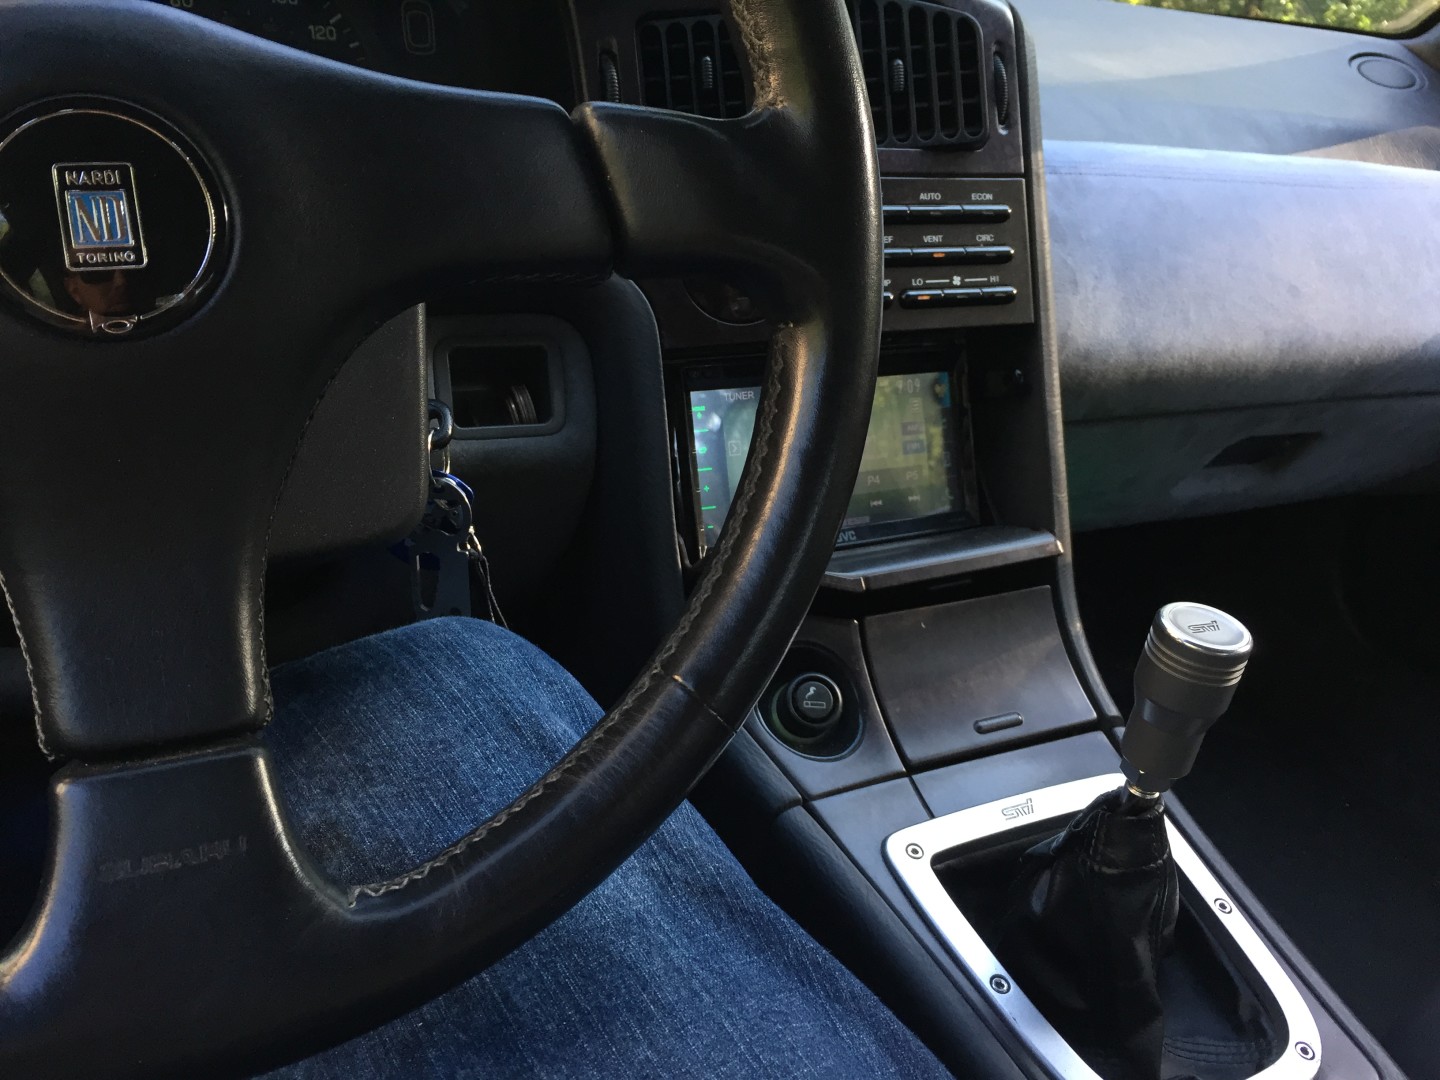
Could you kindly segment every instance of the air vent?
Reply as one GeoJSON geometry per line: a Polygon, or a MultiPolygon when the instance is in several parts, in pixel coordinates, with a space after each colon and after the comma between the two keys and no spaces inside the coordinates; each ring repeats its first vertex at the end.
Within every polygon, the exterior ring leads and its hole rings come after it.
{"type": "Polygon", "coordinates": [[[879,146],[909,148],[973,147],[985,140],[986,129],[982,82],[982,48],[978,25],[967,15],[937,5],[908,0],[851,0],[851,9],[879,146]]]}
{"type": "Polygon", "coordinates": [[[690,17],[649,19],[641,22],[638,29],[644,105],[715,118],[737,118],[748,112],[747,88],[726,20],[717,13],[690,17]]]}

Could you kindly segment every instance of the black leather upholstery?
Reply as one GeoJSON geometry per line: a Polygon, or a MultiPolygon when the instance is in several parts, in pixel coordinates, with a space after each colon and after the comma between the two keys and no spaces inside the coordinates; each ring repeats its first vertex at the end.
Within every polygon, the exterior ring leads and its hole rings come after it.
{"type": "Polygon", "coordinates": [[[43,903],[26,935],[0,963],[0,1075],[42,1076],[253,1068],[388,1018],[510,951],[603,879],[670,812],[738,727],[797,627],[825,567],[863,445],[879,342],[880,230],[878,179],[865,94],[847,16],[839,0],[734,0],[757,81],[757,112],[746,120],[712,125],[605,106],[581,110],[577,127],[547,102],[419,87],[310,59],[146,3],[0,3],[0,111],[81,84],[163,112],[201,146],[223,178],[238,230],[234,264],[210,306],[168,335],[125,344],[66,341],[5,315],[0,328],[0,558],[52,752],[95,756],[255,729],[267,716],[260,597],[268,519],[306,420],[332,372],[379,309],[396,308],[446,284],[555,275],[569,280],[605,274],[613,251],[624,273],[722,260],[765,281],[786,321],[775,340],[748,473],[719,547],[678,626],[622,701],[567,757],[512,806],[424,866],[393,880],[343,890],[318,878],[288,836],[263,754],[250,739],[102,766],[71,765],[59,776],[54,862],[43,903]],[[57,529],[48,463],[57,401],[110,449],[86,475],[91,529],[57,529]],[[457,184],[485,194],[457,218],[447,197],[457,184]],[[664,183],[644,175],[663,161],[664,183]],[[596,161],[607,182],[587,182],[596,161]]]}
{"type": "Polygon", "coordinates": [[[1161,1080],[1165,1030],[1160,988],[1160,965],[1174,937],[1180,891],[1159,802],[1140,809],[1119,790],[1101,796],[1072,821],[1065,831],[1024,854],[1009,909],[998,929],[995,952],[1026,994],[1088,1064],[1106,1080],[1161,1080]]]}

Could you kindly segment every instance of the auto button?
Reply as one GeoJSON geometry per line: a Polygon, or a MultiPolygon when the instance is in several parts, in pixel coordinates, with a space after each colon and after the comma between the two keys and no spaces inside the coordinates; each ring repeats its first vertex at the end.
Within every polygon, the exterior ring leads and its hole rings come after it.
{"type": "Polygon", "coordinates": [[[965,207],[958,205],[937,205],[913,205],[908,208],[907,220],[911,223],[958,223],[968,220],[965,216],[965,207]]]}

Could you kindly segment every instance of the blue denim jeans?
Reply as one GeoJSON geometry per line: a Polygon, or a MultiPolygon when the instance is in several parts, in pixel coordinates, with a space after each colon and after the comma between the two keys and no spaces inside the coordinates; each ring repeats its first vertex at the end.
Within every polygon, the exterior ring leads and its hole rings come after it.
{"type": "MultiPolygon", "coordinates": [[[[288,1078],[443,1077],[447,1078],[652,1077],[945,1077],[949,1074],[909,1031],[852,975],[762,894],[695,810],[686,803],[610,878],[552,926],[495,966],[397,1021],[270,1076],[288,1078]]],[[[566,672],[535,647],[487,622],[445,618],[342,647],[274,671],[277,718],[266,734],[293,820],[312,855],[340,883],[357,883],[396,874],[429,856],[504,806],[558,759],[602,714],[598,706],[566,672]]]]}

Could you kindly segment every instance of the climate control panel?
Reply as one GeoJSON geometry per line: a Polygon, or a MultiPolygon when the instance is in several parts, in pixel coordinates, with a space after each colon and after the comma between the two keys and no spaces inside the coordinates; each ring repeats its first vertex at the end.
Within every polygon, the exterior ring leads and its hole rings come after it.
{"type": "Polygon", "coordinates": [[[886,178],[883,182],[885,251],[884,320],[886,330],[927,329],[953,326],[1029,323],[1034,319],[1025,181],[1020,179],[886,178]]]}

